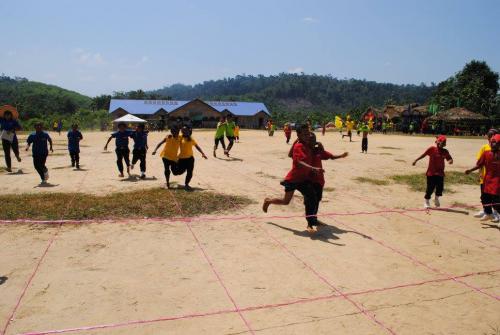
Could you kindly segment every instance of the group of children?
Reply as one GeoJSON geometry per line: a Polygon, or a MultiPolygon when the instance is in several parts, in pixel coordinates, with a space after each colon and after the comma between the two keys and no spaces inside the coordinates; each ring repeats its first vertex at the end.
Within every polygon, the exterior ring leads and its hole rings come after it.
{"type": "Polygon", "coordinates": [[[218,148],[219,142],[224,150],[224,154],[228,157],[231,150],[233,146],[235,141],[238,142],[239,140],[239,126],[235,122],[231,114],[226,117],[221,117],[219,122],[217,123],[215,135],[214,140],[213,156],[216,157],[216,151],[218,148]],[[229,142],[227,148],[224,139],[225,136],[229,142]]]}

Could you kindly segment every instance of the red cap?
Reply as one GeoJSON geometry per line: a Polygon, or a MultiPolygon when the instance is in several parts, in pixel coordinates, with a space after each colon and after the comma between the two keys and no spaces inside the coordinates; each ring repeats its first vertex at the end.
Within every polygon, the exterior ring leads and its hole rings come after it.
{"type": "Polygon", "coordinates": [[[494,135],[491,139],[491,141],[495,141],[496,143],[500,143],[500,134],[498,134],[494,135]]]}
{"type": "Polygon", "coordinates": [[[447,139],[445,135],[439,135],[438,137],[437,135],[436,142],[446,142],[447,139]]]}

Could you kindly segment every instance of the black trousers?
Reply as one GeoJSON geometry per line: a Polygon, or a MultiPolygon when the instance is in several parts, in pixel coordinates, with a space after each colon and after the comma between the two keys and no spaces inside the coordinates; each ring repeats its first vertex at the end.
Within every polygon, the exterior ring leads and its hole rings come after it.
{"type": "Polygon", "coordinates": [[[74,167],[75,163],[77,164],[75,165],[79,165],[79,159],[80,159],[79,155],[79,151],[75,150],[76,151],[69,151],[69,153],[71,158],[71,162],[74,167]]]}
{"type": "Polygon", "coordinates": [[[144,148],[140,149],[133,149],[132,165],[133,164],[134,165],[138,162],[136,161],[140,161],[140,171],[142,172],[146,172],[146,149],[144,148]]]}
{"type": "Polygon", "coordinates": [[[485,195],[484,190],[484,185],[482,184],[480,184],[481,196],[481,202],[483,205],[483,209],[484,213],[490,215],[493,213],[491,205],[486,205],[491,203],[492,202],[488,202],[487,195],[485,195]]]}
{"type": "Polygon", "coordinates": [[[227,147],[228,152],[229,151],[229,149],[230,151],[233,146],[235,138],[233,137],[231,137],[227,136],[228,141],[229,143],[227,147]]]}
{"type": "Polygon", "coordinates": [[[177,167],[177,162],[169,160],[165,158],[162,158],[162,159],[164,166],[164,173],[167,183],[169,183],[170,173],[178,170],[177,167]]]}
{"type": "Polygon", "coordinates": [[[116,148],[115,153],[116,151],[117,161],[117,166],[120,173],[123,174],[124,168],[123,164],[123,160],[124,160],[127,167],[129,167],[130,163],[129,157],[130,151],[128,147],[124,147],[126,148],[116,148]]]}
{"type": "Polygon", "coordinates": [[[314,183],[313,186],[316,198],[316,204],[315,213],[313,214],[317,214],[319,209],[319,205],[322,199],[323,190],[323,186],[322,185],[318,183],[314,183]]]}
{"type": "Polygon", "coordinates": [[[362,151],[366,151],[367,153],[368,147],[368,138],[362,138],[362,151]]]}
{"type": "Polygon", "coordinates": [[[307,221],[309,226],[313,226],[318,224],[316,214],[317,214],[318,206],[317,194],[313,183],[309,182],[305,182],[297,185],[296,189],[303,195],[304,200],[305,212],[307,221]]]}
{"type": "Polygon", "coordinates": [[[425,199],[430,199],[432,194],[433,194],[435,190],[435,196],[442,196],[444,187],[444,177],[442,176],[427,176],[427,186],[425,195],[425,199]]]}
{"type": "Polygon", "coordinates": [[[4,152],[5,160],[8,169],[12,168],[11,167],[11,156],[10,154],[11,148],[17,158],[19,156],[19,152],[18,141],[16,137],[15,136],[12,142],[11,142],[5,139],[2,139],[2,144],[4,152]]]}
{"type": "Polygon", "coordinates": [[[493,208],[498,212],[500,213],[500,196],[498,195],[483,193],[483,194],[484,204],[494,204],[490,206],[490,213],[486,213],[490,215],[492,214],[492,208],[493,208]]]}
{"type": "Polygon", "coordinates": [[[190,158],[179,159],[177,165],[173,167],[172,172],[175,175],[180,175],[186,172],[185,183],[185,185],[189,185],[193,175],[194,165],[195,160],[194,157],[188,157],[190,158]]]}
{"type": "Polygon", "coordinates": [[[46,165],[45,167],[47,156],[48,155],[44,155],[42,156],[33,156],[33,162],[35,170],[36,170],[40,177],[43,182],[45,179],[44,175],[47,170],[46,165]]]}
{"type": "Polygon", "coordinates": [[[220,137],[222,138],[215,138],[215,144],[214,149],[216,150],[218,148],[218,144],[220,143],[223,149],[226,150],[226,146],[225,144],[224,137],[220,137]]]}

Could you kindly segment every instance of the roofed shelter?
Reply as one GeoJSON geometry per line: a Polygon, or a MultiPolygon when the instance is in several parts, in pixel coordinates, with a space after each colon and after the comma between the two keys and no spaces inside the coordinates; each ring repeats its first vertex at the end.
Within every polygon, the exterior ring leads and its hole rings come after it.
{"type": "Polygon", "coordinates": [[[200,99],[196,99],[189,101],[163,100],[136,100],[112,99],[110,105],[109,113],[114,117],[120,117],[127,114],[131,114],[147,120],[150,124],[159,122],[168,125],[178,121],[190,122],[194,127],[207,128],[211,128],[215,127],[220,118],[229,114],[233,115],[239,125],[243,128],[263,128],[265,124],[265,119],[269,118],[270,114],[266,106],[260,102],[209,101],[204,101],[200,99]]]}
{"type": "Polygon", "coordinates": [[[481,114],[473,112],[463,107],[455,107],[441,112],[426,119],[425,121],[430,124],[434,123],[437,124],[441,133],[455,133],[459,130],[460,135],[479,134],[485,131],[490,125],[490,120],[485,116],[481,114]]]}

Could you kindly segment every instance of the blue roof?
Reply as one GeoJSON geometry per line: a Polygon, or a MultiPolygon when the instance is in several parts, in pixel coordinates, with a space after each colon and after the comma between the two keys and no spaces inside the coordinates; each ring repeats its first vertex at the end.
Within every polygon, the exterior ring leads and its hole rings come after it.
{"type": "MultiPolygon", "coordinates": [[[[113,112],[119,108],[121,108],[131,114],[148,115],[155,114],[158,110],[163,109],[169,113],[192,101],[160,100],[138,100],[116,99],[111,99],[109,113],[113,112]]],[[[261,111],[270,114],[267,108],[262,102],[249,102],[217,101],[202,101],[204,102],[220,112],[226,110],[237,116],[251,116],[261,111]]]]}

